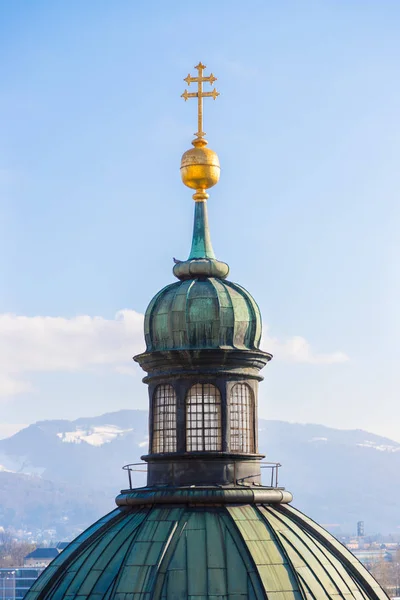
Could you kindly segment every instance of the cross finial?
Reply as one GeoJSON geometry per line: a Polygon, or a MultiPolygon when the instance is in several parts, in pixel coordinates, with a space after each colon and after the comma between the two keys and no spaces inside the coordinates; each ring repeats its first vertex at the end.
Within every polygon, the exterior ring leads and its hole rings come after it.
{"type": "MultiPolygon", "coordinates": [[[[186,101],[190,98],[198,98],[198,130],[195,134],[199,141],[207,135],[203,131],[203,97],[211,97],[215,100],[219,93],[215,88],[210,92],[203,92],[203,83],[208,82],[211,86],[217,79],[212,73],[207,77],[203,77],[203,72],[207,67],[200,62],[195,68],[198,72],[198,76],[193,78],[190,74],[183,80],[190,86],[191,83],[198,83],[198,88],[196,93],[189,93],[186,89],[181,96],[186,101]]],[[[205,145],[207,143],[204,139],[205,145]]]]}

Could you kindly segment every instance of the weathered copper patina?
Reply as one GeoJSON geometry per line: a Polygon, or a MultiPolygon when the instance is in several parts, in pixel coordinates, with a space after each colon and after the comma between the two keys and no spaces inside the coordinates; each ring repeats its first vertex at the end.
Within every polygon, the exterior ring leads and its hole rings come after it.
{"type": "Polygon", "coordinates": [[[173,272],[180,281],[167,286],[154,297],[146,311],[145,326],[146,351],[134,358],[146,372],[150,403],[149,430],[149,453],[143,457],[148,467],[148,482],[146,488],[122,490],[116,499],[118,508],[93,525],[69,545],[49,566],[27,594],[26,600],[335,600],[387,600],[387,596],[368,572],[351,553],[326,531],[289,505],[293,496],[278,484],[277,473],[266,486],[261,479],[262,456],[258,452],[257,402],[261,370],[273,357],[259,348],[261,336],[261,316],[257,304],[244,288],[226,280],[229,267],[214,257],[208,226],[205,191],[219,180],[219,164],[215,153],[206,150],[202,122],[202,98],[207,95],[215,97],[218,92],[203,93],[203,82],[214,83],[215,76],[203,77],[205,66],[198,63],[198,78],[187,77],[185,81],[198,83],[198,94],[184,93],[183,97],[198,97],[198,131],[194,149],[184,154],[182,176],[185,184],[195,189],[195,219],[192,247],[188,261],[176,262],[173,272]]]}

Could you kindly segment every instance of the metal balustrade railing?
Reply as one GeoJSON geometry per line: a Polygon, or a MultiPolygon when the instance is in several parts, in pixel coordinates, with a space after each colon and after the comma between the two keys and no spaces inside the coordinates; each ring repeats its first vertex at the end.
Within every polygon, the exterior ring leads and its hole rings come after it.
{"type": "MultiPolygon", "coordinates": [[[[260,461],[260,469],[270,469],[270,476],[269,487],[274,488],[278,488],[279,473],[279,469],[282,465],[276,462],[260,461]]],[[[130,490],[134,489],[132,479],[132,473],[138,472],[145,473],[147,472],[147,463],[141,462],[136,463],[131,463],[123,466],[122,469],[128,473],[129,488],[130,490]]],[[[245,478],[241,478],[235,482],[239,485],[245,485],[245,480],[250,478],[254,478],[254,475],[251,475],[245,478]]],[[[231,464],[234,464],[233,460],[231,464]]]]}
{"type": "Polygon", "coordinates": [[[281,463],[262,461],[260,465],[261,469],[270,469],[271,471],[270,487],[274,488],[278,488],[278,486],[279,468],[282,466],[281,463]]]}
{"type": "Polygon", "coordinates": [[[147,473],[147,464],[143,462],[138,462],[140,463],[133,463],[125,465],[121,468],[124,470],[128,472],[129,488],[130,490],[134,489],[132,483],[132,472],[143,472],[147,473]],[[133,467],[139,467],[137,466],[146,467],[139,469],[133,467]]]}

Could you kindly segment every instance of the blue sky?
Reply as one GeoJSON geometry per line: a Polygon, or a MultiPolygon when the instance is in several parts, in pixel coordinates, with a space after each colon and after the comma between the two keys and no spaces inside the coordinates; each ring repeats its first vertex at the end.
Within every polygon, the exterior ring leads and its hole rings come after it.
{"type": "Polygon", "coordinates": [[[0,5],[0,281],[0,436],[23,424],[46,418],[72,418],[147,404],[147,392],[130,357],[141,349],[141,316],[152,296],[172,279],[172,256],[184,258],[189,254],[193,211],[191,193],[180,183],[179,164],[196,128],[196,103],[181,100],[185,77],[201,59],[216,76],[220,98],[205,103],[205,129],[210,146],[219,153],[222,169],[220,184],[210,192],[209,212],[213,244],[218,257],[231,265],[230,278],[249,289],[259,304],[264,318],[264,348],[275,353],[260,390],[260,415],[270,418],[319,423],[346,428],[361,427],[399,440],[399,283],[400,85],[398,77],[400,53],[400,4],[395,1],[339,0],[320,2],[225,1],[196,3],[118,0],[112,3],[100,0],[57,2],[28,0],[0,5]]]}

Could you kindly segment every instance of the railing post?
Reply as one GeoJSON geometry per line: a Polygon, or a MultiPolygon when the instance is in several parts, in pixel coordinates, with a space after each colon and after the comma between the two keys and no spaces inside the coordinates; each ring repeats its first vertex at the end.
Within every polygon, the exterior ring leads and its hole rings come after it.
{"type": "Polygon", "coordinates": [[[133,489],[132,486],[131,469],[128,466],[128,471],[129,485],[131,491],[133,489]]]}

